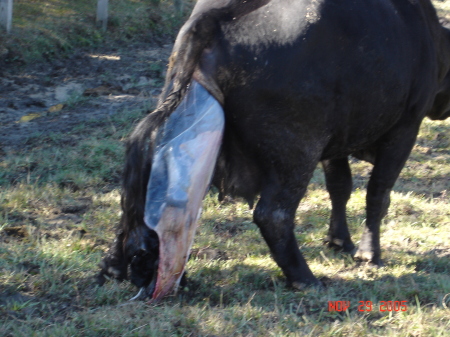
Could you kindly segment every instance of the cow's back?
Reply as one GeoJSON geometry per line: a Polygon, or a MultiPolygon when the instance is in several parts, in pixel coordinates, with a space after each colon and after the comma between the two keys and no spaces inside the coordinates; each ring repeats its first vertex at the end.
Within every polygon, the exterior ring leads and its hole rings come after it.
{"type": "Polygon", "coordinates": [[[272,0],[269,4],[241,18],[222,25],[221,36],[214,48],[221,51],[216,78],[226,97],[225,111],[228,122],[234,125],[233,132],[237,132],[251,150],[262,151],[270,150],[271,142],[282,132],[290,144],[299,143],[298,150],[304,151],[301,144],[314,145],[324,158],[353,153],[374,143],[390,128],[404,119],[421,120],[433,102],[438,80],[437,38],[440,27],[433,8],[428,1],[420,1],[414,4],[406,0],[384,1],[373,0],[363,1],[304,1],[272,0]]]}

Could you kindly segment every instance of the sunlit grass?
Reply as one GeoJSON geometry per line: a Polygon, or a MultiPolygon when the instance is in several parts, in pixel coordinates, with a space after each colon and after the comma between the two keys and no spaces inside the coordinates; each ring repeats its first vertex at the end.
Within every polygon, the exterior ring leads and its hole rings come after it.
{"type": "MultiPolygon", "coordinates": [[[[433,161],[434,151],[445,157],[450,147],[436,146],[443,139],[432,134],[447,133],[450,122],[433,123],[425,120],[416,146],[406,166],[414,175],[421,178],[415,183],[419,190],[410,190],[409,176],[403,174],[391,196],[391,207],[382,225],[381,237],[384,268],[374,269],[354,262],[350,256],[327,249],[321,241],[326,234],[331,205],[320,167],[316,172],[308,191],[296,214],[296,235],[302,250],[313,272],[328,283],[325,289],[308,288],[301,292],[286,288],[283,275],[271,257],[269,250],[252,219],[252,212],[245,203],[238,201],[219,203],[213,190],[207,197],[188,268],[189,284],[159,304],[131,303],[125,301],[135,295],[136,289],[128,283],[107,282],[103,288],[95,287],[94,278],[98,262],[114,236],[114,229],[120,218],[120,196],[118,182],[108,182],[103,172],[112,165],[120,172],[123,134],[114,134],[109,125],[86,137],[86,125],[79,129],[84,138],[66,145],[59,136],[35,138],[34,147],[27,150],[28,164],[52,147],[58,151],[61,164],[81,178],[89,168],[89,179],[83,178],[79,189],[61,184],[57,175],[44,174],[57,164],[50,158],[34,163],[32,171],[27,169],[24,153],[17,153],[4,164],[6,175],[16,177],[5,182],[0,193],[0,255],[1,319],[0,332],[4,335],[64,336],[68,335],[123,336],[213,335],[222,336],[363,336],[446,336],[449,327],[450,287],[450,208],[446,192],[450,187],[445,179],[438,185],[429,184],[436,176],[423,178],[424,172],[417,169],[424,159],[437,171],[446,171],[447,161],[433,161]],[[407,301],[407,312],[380,312],[381,301],[407,301]],[[350,301],[350,308],[345,312],[328,312],[328,301],[350,301]],[[76,166],[76,152],[91,154],[85,157],[86,165],[76,166]],[[369,301],[373,304],[373,311],[359,311],[361,303],[369,301]],[[89,160],[94,155],[104,159],[89,160]],[[422,147],[430,147],[431,151],[423,151],[422,147]],[[104,189],[105,183],[113,187],[104,189]]],[[[355,243],[359,240],[365,220],[365,189],[371,166],[354,160],[351,170],[359,177],[348,205],[349,224],[355,243]]],[[[115,120],[116,128],[127,123],[123,120],[115,120]]],[[[137,117],[131,113],[129,119],[134,121],[137,117]]]]}
{"type": "MultiPolygon", "coordinates": [[[[449,326],[450,288],[450,211],[447,192],[450,188],[450,181],[444,176],[433,173],[448,171],[448,162],[435,157],[447,158],[450,147],[444,140],[450,128],[450,122],[424,122],[415,149],[391,195],[391,207],[382,225],[381,239],[384,268],[374,269],[354,262],[350,256],[327,249],[321,242],[327,231],[331,206],[321,169],[317,169],[308,191],[297,212],[295,233],[302,251],[315,275],[327,282],[327,288],[296,291],[285,287],[284,276],[271,257],[269,250],[252,219],[252,210],[242,201],[218,202],[214,190],[208,194],[190,260],[187,267],[189,284],[159,304],[128,303],[137,290],[128,283],[107,282],[101,289],[94,284],[97,265],[112,239],[120,216],[119,179],[111,180],[112,175],[120,175],[123,155],[123,140],[142,111],[132,111],[110,121],[85,123],[68,135],[35,135],[27,148],[2,159],[2,189],[0,193],[0,335],[61,336],[109,336],[114,335],[133,336],[206,335],[229,336],[317,336],[445,336],[449,326]],[[407,301],[408,310],[404,312],[380,312],[381,301],[407,301]],[[328,301],[350,301],[350,309],[345,312],[328,312],[328,301]],[[373,311],[358,311],[361,302],[373,302],[373,311]],[[425,161],[432,170],[423,170],[425,161]]],[[[371,171],[371,165],[352,160],[355,187],[348,205],[348,222],[354,241],[358,244],[365,220],[365,187],[371,171]]]]}
{"type": "Polygon", "coordinates": [[[442,16],[448,19],[450,16],[450,2],[447,0],[435,0],[433,1],[432,1],[437,11],[439,16],[442,16]]]}

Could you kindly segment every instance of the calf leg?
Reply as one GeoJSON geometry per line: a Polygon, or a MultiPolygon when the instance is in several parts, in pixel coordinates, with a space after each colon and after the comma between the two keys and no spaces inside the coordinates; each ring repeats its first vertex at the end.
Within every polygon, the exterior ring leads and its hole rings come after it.
{"type": "Polygon", "coordinates": [[[312,273],[300,251],[294,233],[294,220],[297,207],[306,190],[306,186],[309,180],[308,178],[303,184],[299,186],[293,183],[285,184],[274,183],[270,184],[263,189],[260,199],[254,212],[254,220],[260,229],[261,233],[268,245],[275,261],[283,271],[287,278],[288,284],[296,288],[300,289],[305,285],[309,285],[320,284],[312,273]]]}
{"type": "Polygon", "coordinates": [[[324,170],[326,181],[326,186],[329,193],[332,205],[332,210],[331,214],[329,231],[327,236],[324,241],[332,248],[341,249],[345,252],[352,252],[355,248],[349,233],[346,217],[346,205],[350,197],[352,189],[352,179],[350,167],[347,158],[339,158],[341,159],[325,160],[321,162],[324,170]]]}
{"type": "MultiPolygon", "coordinates": [[[[354,257],[358,260],[367,261],[375,265],[381,265],[380,234],[380,225],[383,218],[386,214],[390,203],[390,193],[405,163],[414,144],[419,126],[404,130],[393,130],[386,137],[384,141],[377,150],[374,167],[369,182],[367,189],[366,204],[366,210],[367,218],[362,238],[358,249],[354,257]]],[[[407,125],[403,125],[403,129],[406,129],[407,125]]]]}

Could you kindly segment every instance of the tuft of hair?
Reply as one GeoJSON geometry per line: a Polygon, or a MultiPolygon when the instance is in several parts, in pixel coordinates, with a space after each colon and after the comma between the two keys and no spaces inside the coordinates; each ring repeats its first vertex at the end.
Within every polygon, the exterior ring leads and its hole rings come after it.
{"type": "Polygon", "coordinates": [[[147,186],[151,170],[154,149],[159,128],[164,124],[166,117],[163,112],[157,110],[144,118],[137,126],[128,139],[126,145],[126,158],[122,182],[122,192],[121,201],[122,215],[120,227],[124,232],[123,240],[127,240],[129,232],[140,226],[145,226],[144,219],[145,197],[146,199],[147,186]]]}

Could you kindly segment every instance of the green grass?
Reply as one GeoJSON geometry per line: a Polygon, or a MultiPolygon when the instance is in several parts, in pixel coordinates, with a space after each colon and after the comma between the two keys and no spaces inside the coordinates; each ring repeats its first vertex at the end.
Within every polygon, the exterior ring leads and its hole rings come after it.
{"type": "MultiPolygon", "coordinates": [[[[128,283],[107,282],[103,287],[96,286],[94,281],[98,264],[111,241],[120,216],[120,178],[123,162],[123,141],[144,112],[140,110],[120,111],[109,120],[88,120],[66,133],[31,134],[25,147],[0,158],[0,336],[288,336],[447,336],[450,329],[450,137],[450,120],[442,122],[424,121],[415,147],[392,193],[391,207],[383,222],[381,238],[384,268],[374,269],[356,263],[347,255],[328,250],[321,242],[327,231],[330,204],[321,169],[317,169],[296,215],[296,233],[301,249],[314,273],[329,285],[321,290],[312,288],[297,292],[285,287],[283,275],[270,256],[268,248],[252,220],[252,211],[241,201],[220,204],[215,193],[208,194],[193,249],[195,253],[188,263],[189,286],[158,304],[126,301],[138,291],[128,283]],[[407,312],[383,312],[379,310],[381,301],[407,301],[407,312]],[[328,301],[350,300],[350,309],[345,312],[328,312],[328,301]],[[361,301],[373,303],[373,311],[357,311],[361,301]]],[[[359,240],[365,219],[365,188],[371,168],[370,164],[353,160],[354,191],[348,205],[349,226],[355,242],[359,240]]],[[[53,2],[33,2],[15,1],[17,11],[27,9],[29,17],[47,13],[44,4],[53,2]]],[[[78,21],[77,13],[90,6],[88,1],[79,1],[75,12],[59,12],[78,21]]],[[[113,1],[115,7],[129,2],[133,6],[149,6],[151,1],[113,1]]],[[[112,24],[126,39],[126,31],[119,16],[112,24]]],[[[100,43],[106,37],[92,26],[92,34],[99,34],[100,43]]],[[[33,25],[44,27],[47,23],[37,20],[33,25]]],[[[66,7],[73,10],[74,2],[66,1],[66,7]]],[[[15,30],[25,29],[16,21],[15,30]]],[[[69,42],[70,48],[78,46],[78,42],[69,42]]]]}
{"type": "MultiPolygon", "coordinates": [[[[93,284],[97,266],[112,237],[120,215],[118,178],[121,170],[124,138],[142,115],[141,110],[122,114],[108,122],[88,121],[69,134],[33,135],[30,148],[10,155],[1,161],[0,224],[0,334],[6,336],[253,336],[446,336],[449,328],[450,286],[450,208],[446,191],[450,189],[450,182],[444,178],[449,166],[450,148],[442,139],[450,131],[450,122],[424,122],[415,148],[392,194],[391,208],[382,226],[382,245],[385,268],[373,269],[357,264],[347,255],[333,252],[322,245],[322,239],[326,234],[330,205],[321,170],[317,169],[306,196],[297,213],[296,235],[311,268],[316,275],[327,280],[328,286],[325,290],[310,289],[294,291],[285,287],[283,275],[271,258],[267,247],[252,219],[252,213],[245,204],[238,201],[220,205],[215,194],[208,195],[194,246],[195,255],[188,263],[189,284],[176,295],[167,298],[160,304],[132,303],[126,301],[137,292],[131,284],[110,282],[100,288],[93,284]],[[407,312],[379,312],[380,301],[407,301],[407,312]],[[350,308],[346,313],[328,312],[328,301],[350,300],[350,308]],[[374,306],[371,312],[357,311],[361,301],[371,301],[374,306]],[[214,255],[202,254],[207,250],[215,251],[214,255]]],[[[360,238],[364,217],[365,188],[370,166],[354,160],[355,190],[348,206],[348,215],[352,234],[356,241],[360,238]]]]}
{"type": "Polygon", "coordinates": [[[176,12],[172,0],[115,0],[109,2],[109,12],[108,27],[105,33],[95,25],[97,0],[79,0],[75,1],[65,0],[15,0],[13,10],[12,34],[8,35],[4,34],[0,35],[0,60],[9,63],[32,63],[43,59],[47,60],[67,55],[73,52],[78,48],[91,49],[100,47],[104,45],[123,47],[131,43],[140,42],[150,43],[167,39],[172,39],[192,6],[190,0],[183,0],[183,12],[176,12]]]}

